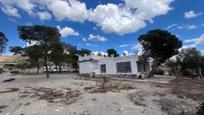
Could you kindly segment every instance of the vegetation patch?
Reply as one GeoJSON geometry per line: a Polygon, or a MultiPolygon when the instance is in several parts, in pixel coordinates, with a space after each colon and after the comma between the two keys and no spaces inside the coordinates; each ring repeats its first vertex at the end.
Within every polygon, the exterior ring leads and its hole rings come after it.
{"type": "Polygon", "coordinates": [[[2,111],[2,109],[9,107],[5,105],[0,105],[0,114],[2,111]]]}
{"type": "Polygon", "coordinates": [[[165,112],[169,115],[191,115],[195,114],[193,112],[193,108],[189,105],[183,101],[170,99],[166,98],[161,98],[158,100],[157,101],[161,107],[161,110],[165,112]]]}
{"type": "Polygon", "coordinates": [[[59,90],[51,88],[47,88],[41,87],[40,88],[36,88],[30,89],[33,91],[27,92],[28,91],[22,92],[20,93],[23,94],[19,97],[23,97],[25,94],[25,97],[30,96],[31,98],[35,97],[33,98],[38,98],[40,100],[45,100],[49,102],[50,103],[59,102],[63,102],[67,104],[71,104],[77,101],[79,98],[81,94],[78,90],[73,90],[69,88],[63,90],[59,90]]]}
{"type": "Polygon", "coordinates": [[[139,92],[135,92],[137,93],[133,93],[129,94],[127,98],[136,105],[139,106],[145,106],[147,105],[143,102],[145,101],[144,96],[139,92]]]}
{"type": "Polygon", "coordinates": [[[108,77],[102,77],[99,81],[95,81],[98,83],[96,83],[97,85],[93,87],[94,86],[90,87],[86,87],[83,89],[91,93],[105,93],[110,91],[115,92],[117,92],[123,90],[127,90],[127,91],[132,89],[136,89],[135,88],[133,85],[133,83],[127,83],[118,81],[114,81],[108,77]]]}
{"type": "Polygon", "coordinates": [[[8,93],[15,92],[19,91],[19,88],[11,87],[13,88],[6,88],[8,89],[4,91],[0,91],[0,94],[4,93],[8,93]]]}
{"type": "Polygon", "coordinates": [[[171,81],[170,80],[170,84],[172,84],[171,91],[172,94],[176,94],[179,97],[184,98],[188,98],[199,101],[203,101],[204,97],[204,81],[200,80],[194,80],[186,78],[180,77],[175,77],[177,78],[171,81]]]}

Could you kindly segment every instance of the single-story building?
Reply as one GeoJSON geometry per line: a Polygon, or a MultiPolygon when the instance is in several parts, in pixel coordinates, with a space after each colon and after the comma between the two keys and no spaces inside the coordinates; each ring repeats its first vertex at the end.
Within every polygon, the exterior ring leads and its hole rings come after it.
{"type": "Polygon", "coordinates": [[[149,62],[145,62],[140,60],[138,55],[134,55],[117,57],[108,57],[93,55],[89,55],[87,56],[80,56],[79,59],[79,73],[82,74],[94,74],[98,75],[103,74],[111,74],[116,75],[121,74],[136,75],[149,73],[151,69],[150,64],[149,62]]]}
{"type": "Polygon", "coordinates": [[[4,68],[2,67],[9,65],[10,66],[17,65],[18,64],[26,61],[27,58],[28,60],[28,58],[17,55],[10,55],[6,56],[0,56],[0,68],[4,68]]]}

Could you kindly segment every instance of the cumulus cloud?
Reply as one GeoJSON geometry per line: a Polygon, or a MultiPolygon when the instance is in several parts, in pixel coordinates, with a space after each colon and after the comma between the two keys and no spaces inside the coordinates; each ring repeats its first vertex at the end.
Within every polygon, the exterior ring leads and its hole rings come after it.
{"type": "Polygon", "coordinates": [[[9,6],[6,6],[1,8],[4,13],[10,16],[12,16],[16,17],[21,18],[20,14],[19,14],[17,9],[13,7],[9,6]]]}
{"type": "Polygon", "coordinates": [[[90,12],[90,19],[88,20],[95,22],[104,32],[111,33],[116,33],[120,35],[122,35],[138,31],[146,26],[147,21],[153,22],[153,18],[160,15],[164,15],[168,13],[171,9],[170,4],[173,0],[124,0],[125,4],[122,4],[118,5],[109,3],[105,5],[98,5],[95,9],[90,12]]]}
{"type": "Polygon", "coordinates": [[[196,47],[200,45],[203,45],[204,43],[204,32],[200,37],[191,39],[187,39],[183,42],[186,43],[191,43],[190,47],[191,46],[192,47],[196,47]]]}
{"type": "Polygon", "coordinates": [[[40,20],[50,20],[52,17],[50,13],[46,11],[41,11],[43,12],[38,12],[37,15],[38,16],[40,20]]]}
{"type": "MultiPolygon", "coordinates": [[[[164,15],[168,13],[171,9],[170,5],[174,0],[124,0],[119,4],[108,3],[106,4],[99,4],[94,8],[88,9],[86,5],[83,1],[79,0],[40,0],[36,1],[32,0],[1,0],[0,2],[4,8],[5,13],[5,6],[9,6],[16,9],[12,9],[13,15],[18,13],[16,11],[20,9],[30,14],[37,13],[38,17],[42,20],[46,20],[52,17],[60,21],[64,20],[81,22],[88,21],[95,23],[101,30],[107,33],[115,33],[119,35],[122,35],[135,32],[147,26],[148,21],[149,22],[153,23],[153,19],[157,16],[164,15]],[[48,12],[39,12],[42,10],[48,12]],[[50,12],[51,14],[47,13],[50,12]]],[[[15,15],[18,16],[20,15],[15,15]]]]}
{"type": "Polygon", "coordinates": [[[75,36],[79,36],[79,32],[76,32],[73,28],[67,27],[62,28],[59,26],[56,27],[59,29],[59,30],[62,37],[75,36]]]}
{"type": "Polygon", "coordinates": [[[189,19],[197,17],[203,14],[202,13],[202,12],[197,13],[192,10],[189,11],[184,13],[184,17],[187,19],[189,19]]]}
{"type": "Polygon", "coordinates": [[[86,7],[86,4],[81,2],[77,0],[66,0],[68,1],[60,0],[51,0],[53,1],[49,3],[47,7],[58,20],[63,20],[67,19],[73,21],[77,21],[82,22],[87,19],[88,15],[88,11],[86,7]]]}
{"type": "Polygon", "coordinates": [[[28,13],[28,14],[32,14],[33,12],[34,7],[35,9],[35,4],[33,4],[31,0],[0,0],[0,2],[3,6],[4,7],[10,6],[11,7],[15,7],[20,9],[28,13]]]}
{"type": "Polygon", "coordinates": [[[98,5],[90,14],[90,19],[88,20],[95,22],[104,32],[109,33],[116,33],[120,35],[124,35],[125,34],[134,32],[139,30],[140,29],[145,27],[146,25],[144,21],[139,19],[132,14],[130,10],[129,12],[125,7],[121,7],[117,5],[108,3],[110,4],[104,5],[98,5]]]}
{"type": "Polygon", "coordinates": [[[139,43],[137,43],[134,47],[133,45],[133,49],[135,49],[138,55],[142,55],[143,53],[143,46],[139,43]]]}
{"type": "Polygon", "coordinates": [[[92,41],[99,41],[103,42],[107,41],[107,38],[99,35],[88,34],[90,35],[88,36],[87,40],[92,41]]]}

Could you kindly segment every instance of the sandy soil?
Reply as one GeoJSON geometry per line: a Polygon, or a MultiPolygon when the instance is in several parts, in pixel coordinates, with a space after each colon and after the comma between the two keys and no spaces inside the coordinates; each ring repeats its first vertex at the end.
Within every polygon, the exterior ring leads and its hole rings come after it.
{"type": "Polygon", "coordinates": [[[88,87],[95,87],[100,82],[93,80],[89,80],[81,79],[75,74],[52,74],[49,79],[45,78],[45,75],[22,75],[0,74],[0,114],[3,115],[164,115],[173,114],[167,109],[175,109],[174,111],[178,113],[183,112],[194,111],[195,106],[199,103],[193,100],[184,98],[179,98],[178,96],[168,93],[170,88],[166,87],[161,87],[160,84],[168,84],[170,79],[171,81],[175,77],[157,77],[152,79],[138,80],[115,79],[119,84],[126,83],[131,83],[133,89],[127,90],[110,91],[105,93],[91,93],[83,88],[88,87]],[[55,95],[61,97],[54,100],[55,101],[50,102],[44,98],[40,99],[40,93],[34,89],[46,88],[53,89],[57,92],[61,92],[69,94],[68,88],[74,91],[79,91],[79,96],[71,98],[64,97],[60,95],[55,95]],[[2,81],[9,78],[17,78],[14,82],[2,83],[2,81]],[[17,88],[20,90],[9,91],[11,92],[4,92],[11,90],[7,88],[17,88]],[[165,101],[170,100],[167,102],[165,101]]]}

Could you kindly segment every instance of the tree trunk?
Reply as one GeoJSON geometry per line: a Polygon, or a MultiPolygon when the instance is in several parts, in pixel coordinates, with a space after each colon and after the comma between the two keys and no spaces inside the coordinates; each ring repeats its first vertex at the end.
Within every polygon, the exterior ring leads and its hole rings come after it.
{"type": "Polygon", "coordinates": [[[46,50],[44,58],[46,71],[46,77],[49,78],[51,76],[49,76],[48,63],[47,52],[46,50]]]}
{"type": "Polygon", "coordinates": [[[38,61],[37,70],[37,74],[39,74],[40,65],[38,61]]]}
{"type": "Polygon", "coordinates": [[[153,64],[152,67],[152,69],[148,75],[148,79],[149,78],[153,77],[157,66],[155,65],[157,64],[153,64]]]}

